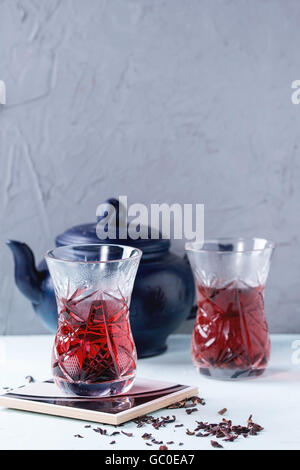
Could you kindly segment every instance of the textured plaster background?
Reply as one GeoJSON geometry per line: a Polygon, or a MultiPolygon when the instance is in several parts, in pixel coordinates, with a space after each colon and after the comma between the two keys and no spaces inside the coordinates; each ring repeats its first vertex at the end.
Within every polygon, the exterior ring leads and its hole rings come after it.
{"type": "MultiPolygon", "coordinates": [[[[207,237],[224,235],[263,236],[278,241],[278,249],[273,261],[267,294],[268,319],[272,332],[300,332],[300,221],[299,217],[300,177],[299,147],[300,141],[300,107],[291,103],[291,81],[300,78],[300,2],[294,0],[0,0],[0,78],[7,84],[7,106],[0,108],[0,330],[1,334],[42,332],[46,331],[14,284],[12,258],[3,242],[7,237],[25,241],[33,247],[38,260],[51,245],[56,235],[74,224],[95,220],[96,205],[108,197],[127,194],[130,202],[205,203],[205,233],[207,237]]],[[[183,243],[176,243],[173,250],[182,252],[183,243]]]]}

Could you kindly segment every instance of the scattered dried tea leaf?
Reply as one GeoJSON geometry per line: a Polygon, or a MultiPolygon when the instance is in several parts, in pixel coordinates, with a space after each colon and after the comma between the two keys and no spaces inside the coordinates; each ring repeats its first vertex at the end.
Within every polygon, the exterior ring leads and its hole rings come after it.
{"type": "Polygon", "coordinates": [[[74,435],[74,437],[79,438],[83,438],[83,436],[79,434],[75,434],[77,435],[74,435]]]}
{"type": "Polygon", "coordinates": [[[187,408],[189,408],[194,406],[197,404],[205,405],[205,403],[204,399],[197,396],[193,396],[193,397],[188,398],[175,403],[167,407],[170,409],[187,408]]]}
{"type": "Polygon", "coordinates": [[[199,410],[196,408],[190,408],[185,410],[188,415],[193,414],[191,413],[195,412],[199,410]]]}
{"type": "Polygon", "coordinates": [[[256,436],[257,434],[257,433],[254,428],[251,428],[249,432],[249,435],[256,436]]]}
{"type": "Polygon", "coordinates": [[[211,446],[215,448],[223,448],[223,446],[216,441],[212,440],[211,441],[211,446]]]}
{"type": "Polygon", "coordinates": [[[204,399],[200,397],[196,396],[194,396],[189,399],[192,401],[193,405],[200,404],[204,406],[206,404],[204,399]]]}
{"type": "Polygon", "coordinates": [[[25,380],[29,381],[28,382],[28,383],[32,383],[36,381],[35,380],[31,375],[29,375],[25,377],[25,380]]]}
{"type": "Polygon", "coordinates": [[[124,431],[120,431],[123,432],[121,433],[127,436],[128,437],[133,437],[133,434],[132,433],[128,433],[124,431]]]}
{"type": "Polygon", "coordinates": [[[161,445],[159,448],[159,450],[168,450],[168,447],[164,445],[161,445]]]}
{"type": "Polygon", "coordinates": [[[218,411],[219,416],[220,415],[224,415],[227,411],[227,408],[224,408],[218,411]]]}
{"type": "Polygon", "coordinates": [[[151,442],[157,445],[163,444],[163,441],[157,441],[156,439],[152,439],[152,441],[151,442]]]}
{"type": "Polygon", "coordinates": [[[146,424],[151,424],[155,429],[159,429],[161,427],[165,427],[167,424],[172,423],[177,419],[174,415],[171,418],[170,416],[157,418],[154,417],[149,415],[145,415],[145,416],[140,417],[133,420],[137,425],[138,428],[142,427],[146,424]]]}
{"type": "Polygon", "coordinates": [[[102,435],[107,435],[107,430],[105,429],[103,429],[99,427],[95,428],[92,429],[97,433],[100,433],[102,435]]]}

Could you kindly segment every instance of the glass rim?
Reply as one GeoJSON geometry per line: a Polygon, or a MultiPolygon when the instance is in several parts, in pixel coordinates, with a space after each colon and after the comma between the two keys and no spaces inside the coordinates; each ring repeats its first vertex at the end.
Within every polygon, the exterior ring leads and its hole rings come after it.
{"type": "Polygon", "coordinates": [[[276,243],[270,240],[264,238],[258,237],[249,238],[241,237],[233,238],[235,237],[222,237],[218,238],[210,239],[205,239],[201,244],[198,242],[187,242],[185,245],[185,251],[191,251],[197,253],[215,253],[228,254],[228,255],[232,254],[241,253],[262,252],[268,249],[274,250],[276,243]],[[253,242],[258,241],[265,242],[265,246],[263,248],[241,249],[235,249],[228,251],[217,249],[209,249],[205,248],[205,244],[212,243],[219,244],[226,243],[230,242],[230,241],[234,243],[239,242],[253,242]],[[202,248],[196,248],[200,244],[202,248]]]}
{"type": "Polygon", "coordinates": [[[79,244],[65,245],[57,247],[47,250],[44,256],[46,260],[53,260],[59,262],[77,264],[100,264],[115,263],[119,263],[124,261],[128,261],[141,258],[143,253],[140,249],[128,245],[114,244],[103,243],[95,244],[90,244],[84,243],[86,244],[79,244]],[[69,248],[76,248],[91,247],[110,247],[110,248],[114,247],[130,249],[134,250],[138,253],[130,257],[108,260],[92,260],[94,261],[86,260],[73,260],[69,259],[61,258],[51,255],[54,251],[69,248]]]}

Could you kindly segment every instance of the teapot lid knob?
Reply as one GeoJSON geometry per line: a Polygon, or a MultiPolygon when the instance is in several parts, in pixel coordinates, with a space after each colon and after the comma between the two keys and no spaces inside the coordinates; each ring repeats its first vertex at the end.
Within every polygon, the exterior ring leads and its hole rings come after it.
{"type": "Polygon", "coordinates": [[[56,237],[56,246],[62,246],[74,244],[107,243],[116,243],[130,245],[142,249],[144,253],[167,252],[170,246],[170,240],[163,237],[160,231],[157,232],[157,238],[152,238],[152,233],[151,226],[145,226],[145,232],[149,235],[145,238],[141,237],[133,240],[128,233],[129,224],[127,218],[127,205],[124,201],[114,198],[109,198],[103,203],[99,205],[96,214],[97,218],[97,222],[75,226],[56,237]],[[114,236],[110,237],[108,231],[110,227],[114,236]],[[99,234],[106,233],[107,236],[103,237],[99,234]],[[98,223],[103,226],[98,230],[98,223]]]}
{"type": "Polygon", "coordinates": [[[122,231],[127,233],[127,207],[119,200],[115,198],[109,198],[97,208],[97,223],[104,221],[106,225],[110,224],[110,226],[116,228],[117,232],[122,231]]]}

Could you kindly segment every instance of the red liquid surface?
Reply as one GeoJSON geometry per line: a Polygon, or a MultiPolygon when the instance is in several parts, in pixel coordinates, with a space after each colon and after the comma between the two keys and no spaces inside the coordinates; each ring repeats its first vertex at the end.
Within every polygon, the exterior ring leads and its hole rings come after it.
{"type": "Polygon", "coordinates": [[[60,307],[59,322],[53,350],[52,368],[55,378],[62,379],[68,382],[81,382],[92,384],[122,380],[135,375],[136,366],[136,352],[130,328],[128,307],[125,301],[105,294],[105,298],[99,299],[99,293],[87,293],[78,290],[68,299],[60,299],[60,307]]]}
{"type": "Polygon", "coordinates": [[[205,369],[219,368],[240,371],[241,375],[247,370],[251,376],[253,372],[265,369],[270,356],[270,344],[268,330],[264,310],[263,286],[253,287],[236,287],[233,283],[223,288],[212,288],[197,284],[197,290],[198,310],[192,340],[192,357],[197,367],[205,369]]]}

